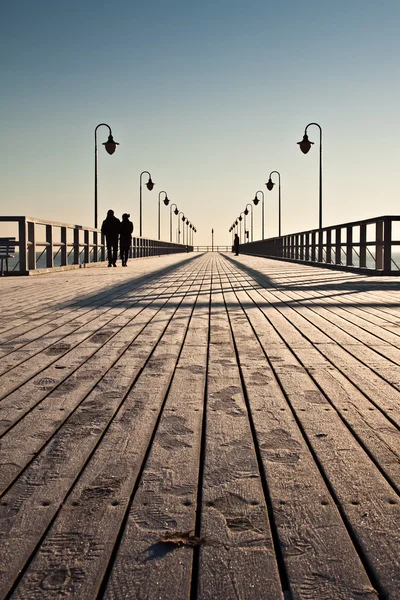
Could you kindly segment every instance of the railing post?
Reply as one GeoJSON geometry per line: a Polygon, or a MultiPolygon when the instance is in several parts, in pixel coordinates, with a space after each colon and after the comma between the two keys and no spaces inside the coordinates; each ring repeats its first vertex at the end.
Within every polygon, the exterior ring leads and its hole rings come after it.
{"type": "Polygon", "coordinates": [[[312,232],[311,233],[311,261],[314,262],[316,261],[316,232],[314,231],[312,232]]]}
{"type": "Polygon", "coordinates": [[[323,231],[324,230],[320,229],[318,231],[318,262],[322,263],[323,261],[323,231]]]}
{"type": "Polygon", "coordinates": [[[99,232],[95,231],[93,233],[93,262],[97,262],[96,263],[99,261],[98,242],[98,233],[99,232]]]}
{"type": "Polygon", "coordinates": [[[20,273],[27,274],[27,226],[25,217],[19,219],[18,224],[19,253],[19,261],[20,273]]]}
{"type": "Polygon", "coordinates": [[[335,264],[340,266],[341,262],[341,229],[339,226],[335,231],[335,264]]]}
{"type": "Polygon", "coordinates": [[[331,264],[332,260],[332,233],[330,228],[326,232],[326,262],[327,264],[331,264]]]}
{"type": "Polygon", "coordinates": [[[376,244],[376,264],[375,266],[377,270],[382,270],[384,265],[383,260],[383,254],[384,246],[383,241],[384,225],[383,221],[376,221],[376,236],[375,240],[376,244]]]}
{"type": "Polygon", "coordinates": [[[27,225],[28,239],[28,270],[36,270],[36,250],[35,227],[35,223],[28,221],[27,225]]]}
{"type": "Polygon", "coordinates": [[[361,223],[360,226],[360,255],[359,264],[360,268],[365,268],[366,266],[367,244],[366,246],[367,238],[367,227],[366,223],[361,223]]]}
{"type": "Polygon", "coordinates": [[[61,248],[60,252],[61,258],[61,266],[66,266],[67,264],[67,254],[68,250],[67,245],[67,228],[65,227],[61,227],[61,248]]]}
{"type": "Polygon", "coordinates": [[[352,256],[353,252],[353,230],[352,226],[347,226],[346,229],[346,266],[352,266],[353,264],[352,256]]]}
{"type": "Polygon", "coordinates": [[[304,245],[305,243],[304,252],[304,259],[307,261],[309,261],[310,257],[309,246],[309,234],[308,232],[304,234],[304,245]]]}
{"type": "Polygon", "coordinates": [[[84,250],[84,263],[86,263],[86,264],[90,262],[90,251],[89,232],[90,231],[86,230],[84,232],[84,245],[85,243],[84,250]]]}
{"type": "Polygon", "coordinates": [[[80,255],[79,248],[80,250],[79,241],[80,243],[79,236],[79,229],[75,228],[74,227],[73,234],[73,264],[79,264],[80,260],[80,255]]]}
{"type": "Polygon", "coordinates": [[[389,273],[391,270],[391,260],[392,238],[392,223],[391,219],[384,219],[384,251],[383,268],[385,272],[389,273]]]}
{"type": "Polygon", "coordinates": [[[48,224],[45,226],[46,230],[46,242],[48,245],[46,248],[46,267],[49,268],[53,268],[54,266],[54,262],[53,255],[54,257],[53,246],[53,228],[51,224],[48,224]]]}

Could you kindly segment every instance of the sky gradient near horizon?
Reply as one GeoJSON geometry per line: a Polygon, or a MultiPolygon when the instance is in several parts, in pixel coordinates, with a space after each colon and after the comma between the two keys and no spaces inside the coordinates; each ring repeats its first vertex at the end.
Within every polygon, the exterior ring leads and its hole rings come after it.
{"type": "MultiPolygon", "coordinates": [[[[280,0],[225,0],[196,2],[149,0],[145,3],[123,0],[108,3],[91,0],[62,2],[17,0],[3,8],[0,43],[2,89],[1,118],[3,139],[0,172],[0,215],[25,215],[93,227],[94,195],[94,128],[100,123],[109,123],[119,147],[113,156],[108,156],[100,145],[107,139],[107,128],[98,130],[99,156],[98,202],[100,222],[109,208],[130,214],[139,233],[139,173],[149,170],[156,185],[153,192],[143,191],[143,235],[156,238],[158,193],[163,189],[197,228],[196,244],[211,244],[211,227],[217,244],[230,244],[229,228],[258,190],[265,191],[266,238],[277,234],[277,185],[271,193],[264,186],[272,169],[282,173],[282,233],[289,233],[318,227],[318,129],[310,126],[308,133],[315,146],[304,156],[297,145],[308,122],[319,122],[323,132],[323,226],[399,212],[400,116],[400,3],[396,0],[338,0],[335,4],[319,0],[280,0]]],[[[169,210],[162,206],[162,239],[169,239],[169,210]]],[[[254,238],[260,239],[260,204],[254,210],[254,238]]]]}

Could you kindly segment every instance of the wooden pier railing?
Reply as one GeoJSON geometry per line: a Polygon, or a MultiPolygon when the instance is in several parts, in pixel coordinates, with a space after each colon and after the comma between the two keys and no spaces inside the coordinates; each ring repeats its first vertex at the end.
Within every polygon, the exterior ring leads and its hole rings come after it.
{"type": "Polygon", "coordinates": [[[309,264],[313,263],[319,266],[329,266],[339,269],[359,271],[385,275],[400,275],[400,216],[383,216],[374,218],[326,227],[243,244],[240,245],[240,253],[290,260],[309,264]]]}
{"type": "MultiPolygon", "coordinates": [[[[8,230],[12,229],[15,242],[15,258],[9,260],[9,271],[5,274],[23,275],[55,269],[78,268],[106,261],[106,249],[104,237],[100,230],[79,225],[49,221],[23,216],[0,216],[0,226],[6,225],[8,230]]],[[[133,236],[130,254],[131,258],[145,257],[192,251],[192,246],[133,236]]]]}

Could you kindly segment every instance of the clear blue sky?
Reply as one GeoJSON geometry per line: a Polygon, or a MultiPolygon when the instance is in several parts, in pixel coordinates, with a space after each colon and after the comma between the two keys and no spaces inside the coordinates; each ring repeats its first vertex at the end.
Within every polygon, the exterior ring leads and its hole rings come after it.
{"type": "MultiPolygon", "coordinates": [[[[112,157],[99,148],[99,214],[101,220],[110,206],[118,216],[129,211],[138,231],[139,173],[148,169],[157,187],[143,193],[143,231],[145,236],[156,237],[158,193],[163,189],[198,229],[196,244],[209,243],[213,226],[216,244],[230,243],[229,227],[258,189],[265,191],[267,237],[277,234],[277,185],[271,193],[264,187],[271,169],[280,171],[282,180],[282,224],[283,234],[318,227],[318,128],[309,128],[309,138],[316,143],[308,155],[302,155],[297,145],[308,122],[319,122],[323,131],[323,225],[327,225],[399,212],[400,118],[400,1],[350,0],[324,1],[270,0],[134,1],[18,0],[3,6],[0,42],[2,94],[1,107],[2,155],[0,165],[0,215],[25,215],[93,226],[94,184],[94,127],[108,122],[120,147],[112,157]]],[[[169,238],[169,211],[162,206],[162,238],[169,238]]],[[[255,238],[260,238],[260,204],[255,210],[255,238]]],[[[107,139],[107,128],[99,128],[99,145],[107,139]]]]}

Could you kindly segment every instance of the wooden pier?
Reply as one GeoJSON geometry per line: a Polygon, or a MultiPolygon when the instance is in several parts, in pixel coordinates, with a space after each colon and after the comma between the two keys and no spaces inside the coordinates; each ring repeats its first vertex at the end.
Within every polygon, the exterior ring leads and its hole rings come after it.
{"type": "Polygon", "coordinates": [[[0,289],[0,597],[24,600],[68,599],[197,600],[396,600],[400,599],[400,282],[396,277],[374,277],[249,256],[207,253],[132,260],[126,269],[102,267],[53,273],[35,277],[2,278],[0,289]]]}

